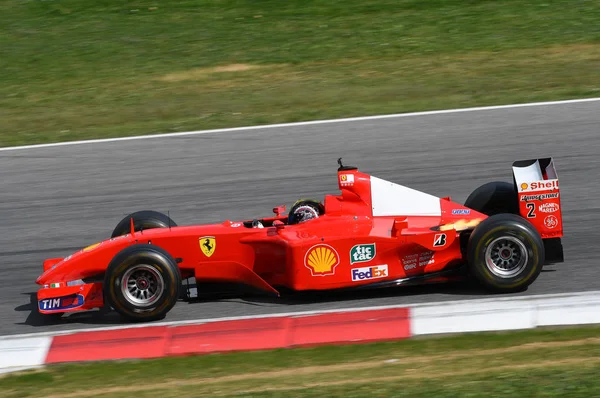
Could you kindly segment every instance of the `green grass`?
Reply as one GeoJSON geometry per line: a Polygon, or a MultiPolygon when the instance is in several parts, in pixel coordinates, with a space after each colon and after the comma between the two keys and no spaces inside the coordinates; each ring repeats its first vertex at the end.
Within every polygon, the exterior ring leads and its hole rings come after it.
{"type": "Polygon", "coordinates": [[[32,371],[0,378],[0,397],[16,397],[39,396],[59,398],[97,396],[175,397],[184,396],[329,397],[377,397],[424,396],[456,397],[471,396],[597,396],[600,392],[600,326],[580,328],[569,328],[496,333],[469,334],[457,336],[406,340],[395,342],[212,355],[120,362],[53,365],[41,371],[32,371]]]}
{"type": "Polygon", "coordinates": [[[146,1],[82,0],[40,1],[5,0],[0,3],[0,146],[246,125],[480,105],[600,96],[600,2],[585,0],[429,0],[318,0],[263,1],[223,0],[146,1]]]}

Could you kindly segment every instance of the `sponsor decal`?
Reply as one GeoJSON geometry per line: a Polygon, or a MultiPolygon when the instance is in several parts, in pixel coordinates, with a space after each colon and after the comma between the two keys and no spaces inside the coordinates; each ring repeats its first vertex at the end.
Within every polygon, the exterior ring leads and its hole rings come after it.
{"type": "Polygon", "coordinates": [[[234,228],[242,226],[242,223],[234,223],[230,225],[232,226],[230,227],[234,227],[234,228]]]}
{"type": "Polygon", "coordinates": [[[352,281],[356,281],[374,279],[388,277],[388,268],[387,264],[380,265],[360,268],[355,268],[351,270],[352,281]]]}
{"type": "Polygon", "coordinates": [[[306,253],[304,262],[306,267],[311,270],[312,276],[320,276],[335,275],[335,267],[340,263],[338,252],[332,247],[325,244],[319,244],[310,248],[306,253]]]}
{"type": "Polygon", "coordinates": [[[63,310],[75,308],[82,306],[84,303],[84,299],[83,295],[77,294],[77,295],[55,298],[39,300],[38,305],[40,310],[63,310]]]}
{"type": "Polygon", "coordinates": [[[99,242],[86,247],[81,251],[86,252],[93,250],[102,244],[102,242],[99,242]]]}
{"type": "Polygon", "coordinates": [[[352,174],[341,174],[340,177],[340,184],[343,186],[352,186],[354,183],[354,175],[352,174]]]}
{"type": "Polygon", "coordinates": [[[434,242],[433,246],[436,247],[446,246],[447,241],[446,237],[447,238],[446,234],[436,234],[434,237],[434,242]]]}
{"type": "Polygon", "coordinates": [[[540,205],[538,208],[540,212],[547,213],[553,213],[558,211],[560,207],[559,206],[558,204],[554,203],[547,203],[540,205]]]}
{"type": "Polygon", "coordinates": [[[558,221],[557,217],[553,215],[548,215],[544,220],[544,224],[547,228],[551,229],[556,227],[557,225],[558,227],[558,221]]]}
{"type": "Polygon", "coordinates": [[[351,264],[370,261],[375,257],[376,253],[376,246],[373,242],[372,244],[361,244],[353,246],[350,252],[350,262],[351,264]]]}
{"type": "Polygon", "coordinates": [[[401,259],[405,270],[409,270],[414,269],[418,267],[424,267],[435,262],[434,256],[435,252],[431,251],[425,251],[427,252],[417,253],[405,256],[401,259]]]}
{"type": "Polygon", "coordinates": [[[199,245],[203,254],[207,257],[211,257],[214,253],[216,248],[216,240],[214,236],[205,236],[199,238],[199,245]]]}
{"type": "Polygon", "coordinates": [[[521,201],[533,201],[538,200],[536,201],[541,201],[545,199],[555,199],[559,197],[559,193],[550,193],[546,194],[526,195],[521,196],[521,201]]]}
{"type": "Polygon", "coordinates": [[[528,192],[539,191],[557,189],[559,188],[559,184],[558,179],[554,179],[550,180],[547,180],[531,182],[529,184],[523,183],[520,185],[521,191],[530,191],[528,192]]]}
{"type": "Polygon", "coordinates": [[[60,287],[60,283],[52,283],[48,286],[51,288],[58,288],[60,287]]]}
{"type": "Polygon", "coordinates": [[[452,215],[466,215],[470,214],[471,210],[469,209],[453,209],[452,211],[452,215]]]}

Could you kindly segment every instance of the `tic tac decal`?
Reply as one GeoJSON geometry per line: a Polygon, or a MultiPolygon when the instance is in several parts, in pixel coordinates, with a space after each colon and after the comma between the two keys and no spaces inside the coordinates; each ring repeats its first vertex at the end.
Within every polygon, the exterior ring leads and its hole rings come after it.
{"type": "Polygon", "coordinates": [[[350,262],[351,264],[370,261],[375,258],[376,252],[376,247],[374,243],[372,244],[360,244],[353,246],[350,252],[350,262]]]}

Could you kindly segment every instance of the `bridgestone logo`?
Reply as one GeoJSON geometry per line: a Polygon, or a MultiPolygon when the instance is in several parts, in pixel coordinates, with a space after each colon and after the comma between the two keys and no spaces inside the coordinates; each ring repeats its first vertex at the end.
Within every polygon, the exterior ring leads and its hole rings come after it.
{"type": "Polygon", "coordinates": [[[554,199],[559,197],[559,193],[550,193],[546,194],[528,195],[524,195],[521,197],[521,201],[532,201],[536,200],[540,201],[546,199],[554,199]]]}

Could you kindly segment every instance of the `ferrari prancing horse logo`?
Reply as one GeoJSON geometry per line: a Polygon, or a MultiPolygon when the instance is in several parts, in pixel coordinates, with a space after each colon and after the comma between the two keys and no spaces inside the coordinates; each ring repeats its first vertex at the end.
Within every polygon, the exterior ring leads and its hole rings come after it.
{"type": "Polygon", "coordinates": [[[199,243],[201,250],[205,256],[210,257],[211,257],[215,250],[216,246],[216,241],[215,237],[211,236],[205,236],[199,238],[199,243]]]}

